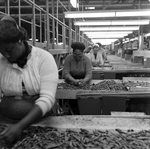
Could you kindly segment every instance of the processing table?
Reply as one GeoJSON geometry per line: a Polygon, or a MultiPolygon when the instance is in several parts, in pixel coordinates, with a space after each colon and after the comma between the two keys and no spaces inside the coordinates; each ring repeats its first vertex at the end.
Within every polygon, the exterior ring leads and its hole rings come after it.
{"type": "MultiPolygon", "coordinates": [[[[81,103],[81,109],[87,105],[87,110],[88,108],[90,109],[95,108],[96,110],[96,107],[100,109],[98,114],[109,115],[111,111],[125,111],[126,109],[126,101],[132,98],[150,98],[150,91],[144,91],[140,92],[135,90],[136,91],[121,91],[97,90],[83,90],[79,89],[79,90],[62,89],[58,89],[56,94],[56,98],[59,99],[65,99],[72,100],[77,99],[77,100],[79,104],[79,107],[81,103]],[[98,106],[100,107],[97,107],[98,106]]],[[[104,80],[92,80],[91,83],[95,83],[96,85],[99,81],[100,82],[104,80]]],[[[64,80],[59,80],[59,82],[64,82],[64,80]]],[[[122,80],[115,80],[120,82],[122,80]]]]}

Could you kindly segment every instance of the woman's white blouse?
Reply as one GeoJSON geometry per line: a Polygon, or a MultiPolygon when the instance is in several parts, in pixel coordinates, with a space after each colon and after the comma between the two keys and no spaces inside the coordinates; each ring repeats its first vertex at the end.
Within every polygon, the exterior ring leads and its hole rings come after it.
{"type": "Polygon", "coordinates": [[[102,54],[98,52],[96,56],[96,59],[93,53],[89,53],[91,54],[88,56],[91,61],[91,62],[98,63],[102,64],[103,66],[104,62],[102,56],[102,54]]]}
{"type": "Polygon", "coordinates": [[[35,104],[39,106],[42,111],[43,115],[51,109],[55,102],[55,96],[57,88],[58,80],[58,71],[57,66],[53,57],[51,54],[44,50],[33,46],[32,51],[28,58],[27,64],[23,67],[25,68],[21,68],[16,64],[10,64],[1,54],[0,57],[0,84],[1,92],[6,96],[22,96],[22,82],[23,82],[27,93],[30,95],[35,95],[39,94],[40,95],[39,99],[37,99],[35,104]]]}

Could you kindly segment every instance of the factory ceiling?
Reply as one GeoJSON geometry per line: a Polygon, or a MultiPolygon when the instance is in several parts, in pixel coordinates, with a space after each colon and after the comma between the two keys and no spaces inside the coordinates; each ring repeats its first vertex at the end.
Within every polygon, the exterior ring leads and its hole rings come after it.
{"type": "MultiPolygon", "coordinates": [[[[73,11],[106,11],[108,12],[114,10],[129,10],[150,9],[150,4],[149,0],[77,0],[79,3],[79,8],[73,8],[71,4],[70,5],[70,0],[49,0],[49,13],[52,13],[52,10],[54,10],[54,15],[56,18],[58,13],[58,18],[61,22],[64,16],[64,12],[73,11]],[[54,4],[54,8],[53,6],[52,4],[54,4]],[[92,10],[91,8],[92,6],[92,10]]],[[[149,19],[149,16],[139,17],[140,16],[134,17],[129,15],[128,17],[111,17],[89,18],[85,18],[73,19],[73,21],[78,21],[82,20],[87,21],[98,20],[102,21],[113,20],[135,20],[140,19],[138,20],[145,19],[149,19]]],[[[21,4],[20,6],[21,14],[21,18],[32,21],[31,20],[33,16],[32,11],[32,4],[31,6],[28,2],[28,0],[20,0],[21,4]]],[[[18,7],[18,0],[8,0],[10,1],[9,5],[10,9],[10,12],[11,16],[16,17],[17,19],[19,10],[18,7]]],[[[35,3],[45,11],[46,11],[46,0],[35,0],[35,3]]],[[[0,11],[2,12],[6,12],[7,10],[7,6],[6,1],[2,2],[0,0],[0,11]]],[[[40,10],[36,9],[35,14],[38,22],[40,14],[40,10]]],[[[65,21],[68,26],[69,19],[66,18],[65,21]]],[[[42,15],[45,15],[45,13],[42,13],[42,15]]],[[[44,18],[43,16],[43,20],[45,20],[44,18]]],[[[0,18],[2,16],[1,14],[0,18]]],[[[74,30],[74,25],[73,28],[74,30]]]]}
{"type": "MultiPolygon", "coordinates": [[[[76,9],[76,8],[71,7],[71,11],[80,11],[105,10],[117,10],[134,9],[149,9],[150,7],[150,2],[147,0],[79,0],[79,8],[76,9]],[[87,9],[90,7],[94,7],[94,9],[87,9]]],[[[58,6],[57,4],[57,0],[54,0],[54,10],[56,14],[57,5],[59,9],[59,18],[63,17],[63,12],[69,10],[69,0],[58,0],[58,6]]],[[[31,7],[33,7],[23,0],[21,0],[21,14],[22,16],[31,17],[32,15],[32,11],[31,7]]],[[[16,14],[17,16],[18,10],[18,0],[10,0],[10,13],[12,14],[16,14]]],[[[35,3],[41,7],[46,10],[46,1],[42,0],[35,0],[35,3]]],[[[5,3],[1,3],[0,1],[0,11],[5,12],[5,3]]],[[[49,0],[49,12],[52,12],[52,0],[49,0]]],[[[37,17],[38,15],[38,11],[36,11],[37,13],[37,17]]],[[[103,19],[105,19],[104,17],[103,19]]]]}

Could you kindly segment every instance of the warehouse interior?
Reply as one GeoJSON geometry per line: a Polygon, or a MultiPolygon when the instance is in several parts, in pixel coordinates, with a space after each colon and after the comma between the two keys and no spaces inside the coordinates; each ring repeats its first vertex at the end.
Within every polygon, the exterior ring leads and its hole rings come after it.
{"type": "MultiPolygon", "coordinates": [[[[14,18],[18,25],[24,28],[28,34],[28,44],[42,49],[52,55],[57,65],[59,78],[55,98],[55,103],[51,111],[52,115],[46,114],[40,120],[36,121],[22,132],[21,136],[12,143],[6,141],[1,138],[6,127],[10,127],[19,123],[18,119],[12,119],[1,114],[1,107],[4,108],[1,104],[3,94],[0,90],[0,148],[5,149],[30,149],[112,149],[112,148],[119,149],[150,149],[150,0],[0,0],[0,19],[6,15],[14,18]],[[107,57],[104,61],[103,65],[92,66],[92,77],[89,83],[82,86],[70,84],[64,79],[64,75],[65,61],[68,56],[74,54],[74,50],[71,45],[75,42],[84,43],[85,47],[83,54],[87,54],[86,52],[89,47],[93,48],[100,42],[100,47],[104,50],[107,57]]],[[[16,113],[16,117],[21,113],[19,109],[16,113]]],[[[27,108],[28,104],[23,107],[27,108]]]]}

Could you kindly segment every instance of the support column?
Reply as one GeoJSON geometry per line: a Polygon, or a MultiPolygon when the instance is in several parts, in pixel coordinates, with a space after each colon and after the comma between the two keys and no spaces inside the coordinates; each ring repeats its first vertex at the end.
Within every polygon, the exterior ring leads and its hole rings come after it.
{"type": "MultiPolygon", "coordinates": [[[[63,45],[63,49],[65,49],[66,41],[66,29],[64,25],[62,27],[62,37],[63,45]]],[[[63,22],[65,25],[65,17],[63,15],[63,22]]]]}
{"type": "Polygon", "coordinates": [[[49,21],[49,0],[46,0],[46,17],[47,25],[46,23],[47,29],[47,33],[46,31],[47,35],[47,50],[49,50],[50,46],[50,34],[49,21]]]}
{"type": "MultiPolygon", "coordinates": [[[[55,49],[55,21],[53,17],[52,19],[52,30],[53,34],[52,39],[53,37],[52,42],[52,49],[55,49]]],[[[52,0],[52,14],[54,17],[54,0],[52,0]]]]}
{"type": "Polygon", "coordinates": [[[7,14],[10,15],[10,0],[7,0],[6,9],[7,7],[7,14]]]}
{"type": "Polygon", "coordinates": [[[40,10],[40,42],[42,42],[42,12],[40,10]]]}
{"type": "MultiPolygon", "coordinates": [[[[36,45],[36,27],[35,23],[36,25],[35,20],[35,6],[36,5],[32,4],[32,11],[33,15],[32,22],[32,32],[33,30],[32,38],[32,42],[35,47],[36,45]]],[[[35,0],[33,0],[33,3],[35,3],[35,0]]]]}
{"type": "Polygon", "coordinates": [[[139,38],[139,50],[138,48],[139,52],[141,50],[143,50],[144,44],[144,35],[140,35],[139,38]]]}
{"type": "Polygon", "coordinates": [[[21,26],[21,4],[20,0],[18,0],[18,14],[19,18],[18,16],[19,23],[18,21],[19,26],[21,26]]]}
{"type": "MultiPolygon", "coordinates": [[[[56,21],[56,42],[58,45],[59,40],[58,37],[59,39],[59,34],[58,25],[58,21],[56,21]]],[[[57,11],[56,14],[56,18],[59,19],[58,16],[58,0],[57,0],[57,4],[56,11],[57,11]]]]}
{"type": "Polygon", "coordinates": [[[47,26],[46,19],[46,15],[44,15],[44,41],[47,41],[47,26]]]}
{"type": "Polygon", "coordinates": [[[83,32],[81,32],[81,42],[84,42],[84,39],[83,32]]]}
{"type": "MultiPolygon", "coordinates": [[[[69,18],[69,48],[68,46],[69,50],[71,49],[72,37],[72,20],[73,19],[69,18]]],[[[71,10],[71,5],[69,1],[69,10],[71,10]]]]}
{"type": "Polygon", "coordinates": [[[75,25],[75,34],[74,32],[75,36],[75,41],[77,41],[77,27],[75,25]]]}
{"type": "Polygon", "coordinates": [[[79,41],[79,28],[80,27],[76,26],[76,41],[79,41]]]}

